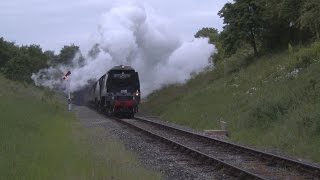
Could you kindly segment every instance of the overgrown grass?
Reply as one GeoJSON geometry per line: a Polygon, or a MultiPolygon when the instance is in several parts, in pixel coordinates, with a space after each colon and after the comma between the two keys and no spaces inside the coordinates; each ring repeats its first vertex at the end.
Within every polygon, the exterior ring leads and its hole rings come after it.
{"type": "Polygon", "coordinates": [[[88,150],[91,155],[91,166],[87,169],[89,170],[87,175],[91,175],[82,179],[104,179],[127,180],[147,180],[162,179],[159,173],[144,169],[134,156],[132,153],[124,151],[124,146],[113,140],[107,137],[110,137],[103,127],[99,126],[95,126],[95,128],[90,128],[89,131],[86,131],[89,136],[84,136],[80,134],[77,136],[82,138],[78,139],[86,144],[89,143],[91,148],[88,150]],[[101,135],[106,135],[106,137],[102,137],[101,135]]]}
{"type": "Polygon", "coordinates": [[[49,90],[39,89],[26,84],[22,85],[18,83],[7,80],[0,76],[0,179],[28,179],[32,180],[43,179],[104,179],[159,179],[159,174],[148,171],[142,168],[133,155],[124,150],[124,147],[110,139],[102,139],[98,147],[91,145],[90,133],[80,127],[73,114],[65,111],[65,108],[59,97],[49,90]],[[105,159],[99,159],[95,151],[106,153],[105,159]]]}
{"type": "Polygon", "coordinates": [[[142,109],[174,122],[200,129],[209,129],[218,128],[218,121],[222,119],[228,122],[231,138],[235,140],[251,144],[279,148],[285,150],[291,154],[297,155],[318,161],[320,161],[320,93],[320,42],[316,42],[309,47],[297,48],[293,51],[264,56],[257,59],[250,57],[237,54],[233,57],[220,64],[213,70],[206,71],[195,77],[183,85],[172,85],[164,88],[150,95],[143,105],[142,109]],[[239,58],[240,64],[233,63],[235,58],[239,58]]]}

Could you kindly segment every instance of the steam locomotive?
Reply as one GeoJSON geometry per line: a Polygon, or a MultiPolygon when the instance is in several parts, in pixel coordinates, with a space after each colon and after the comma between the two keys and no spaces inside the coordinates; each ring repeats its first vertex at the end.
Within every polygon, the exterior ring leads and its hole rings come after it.
{"type": "Polygon", "coordinates": [[[111,69],[105,74],[96,82],[94,84],[91,89],[91,100],[95,105],[98,110],[102,112],[106,112],[110,116],[118,116],[130,118],[133,118],[135,113],[137,113],[141,95],[140,92],[140,85],[138,72],[135,71],[132,67],[128,66],[121,65],[119,66],[115,66],[111,69]]]}

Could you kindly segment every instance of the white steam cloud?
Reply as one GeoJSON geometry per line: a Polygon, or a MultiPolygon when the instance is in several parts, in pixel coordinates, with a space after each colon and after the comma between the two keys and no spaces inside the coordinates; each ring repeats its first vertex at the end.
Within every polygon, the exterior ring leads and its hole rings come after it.
{"type": "Polygon", "coordinates": [[[88,84],[90,80],[96,80],[111,68],[116,65],[130,65],[139,72],[142,95],[146,95],[166,84],[173,83],[182,83],[189,79],[192,73],[197,73],[203,70],[209,63],[209,57],[215,50],[214,46],[209,44],[207,39],[201,38],[197,38],[190,42],[182,42],[179,37],[170,27],[167,21],[162,18],[157,16],[152,10],[136,4],[128,4],[130,5],[118,6],[113,8],[102,16],[98,31],[94,36],[92,47],[95,47],[95,55],[86,55],[83,62],[79,62],[79,57],[75,57],[71,65],[67,66],[60,65],[41,70],[37,73],[32,75],[32,78],[37,85],[47,86],[53,88],[57,88],[64,89],[65,85],[61,78],[62,72],[71,71],[70,89],[73,91],[79,90],[88,84]]]}

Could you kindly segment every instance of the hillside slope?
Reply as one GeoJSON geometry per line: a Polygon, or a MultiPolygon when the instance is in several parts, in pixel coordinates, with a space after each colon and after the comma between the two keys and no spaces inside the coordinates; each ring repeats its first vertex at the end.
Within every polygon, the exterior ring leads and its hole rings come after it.
{"type": "Polygon", "coordinates": [[[171,85],[155,92],[146,99],[142,106],[142,112],[160,116],[162,119],[200,129],[213,129],[218,128],[218,121],[222,119],[227,122],[233,140],[256,145],[282,149],[292,154],[315,160],[320,162],[320,55],[320,42],[317,42],[308,47],[291,49],[287,52],[264,56],[259,58],[250,58],[245,54],[238,54],[217,65],[214,69],[208,70],[198,75],[183,85],[171,85]]]}

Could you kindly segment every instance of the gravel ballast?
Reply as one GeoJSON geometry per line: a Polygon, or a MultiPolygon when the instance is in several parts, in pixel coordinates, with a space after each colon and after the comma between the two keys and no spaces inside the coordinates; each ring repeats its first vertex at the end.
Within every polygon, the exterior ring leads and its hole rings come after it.
{"type": "Polygon", "coordinates": [[[114,120],[108,118],[87,107],[79,106],[74,110],[80,122],[87,128],[97,126],[101,126],[110,134],[111,138],[124,144],[127,150],[134,152],[145,168],[159,171],[164,179],[176,180],[193,179],[229,179],[231,178],[220,172],[216,172],[212,167],[204,165],[189,156],[182,154],[168,146],[160,142],[126,126],[121,124],[114,120]]]}

